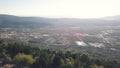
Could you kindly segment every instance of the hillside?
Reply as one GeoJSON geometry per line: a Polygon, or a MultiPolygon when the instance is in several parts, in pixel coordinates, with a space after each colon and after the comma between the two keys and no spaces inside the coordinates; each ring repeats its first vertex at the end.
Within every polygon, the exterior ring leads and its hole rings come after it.
{"type": "Polygon", "coordinates": [[[90,56],[88,53],[84,52],[67,51],[57,51],[49,49],[45,49],[33,47],[31,47],[35,45],[29,46],[31,45],[21,42],[11,42],[13,41],[8,42],[7,40],[0,40],[0,67],[3,68],[82,68],[80,67],[85,68],[120,68],[120,63],[116,62],[117,61],[106,60],[106,58],[103,59],[97,58],[96,59],[90,56]]]}
{"type": "MultiPolygon", "coordinates": [[[[35,27],[64,27],[62,26],[67,27],[78,27],[78,26],[82,27],[86,26],[86,27],[101,26],[116,26],[120,25],[119,21],[114,19],[114,20],[108,20],[109,17],[107,17],[107,19],[102,18],[98,19],[82,19],[68,18],[50,18],[36,17],[22,17],[10,15],[6,15],[2,14],[0,16],[0,26],[3,27],[30,27],[28,28],[35,27]]],[[[111,19],[111,17],[109,18],[111,19]]],[[[118,19],[118,16],[117,17],[118,19]]]]}

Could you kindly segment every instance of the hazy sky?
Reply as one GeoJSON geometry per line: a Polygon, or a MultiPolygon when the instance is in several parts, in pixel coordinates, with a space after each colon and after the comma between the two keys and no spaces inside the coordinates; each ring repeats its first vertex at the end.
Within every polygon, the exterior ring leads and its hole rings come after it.
{"type": "Polygon", "coordinates": [[[95,18],[107,16],[118,15],[120,14],[120,0],[0,0],[0,14],[9,14],[13,15],[28,16],[33,16],[50,17],[61,17],[78,18],[95,18]]]}

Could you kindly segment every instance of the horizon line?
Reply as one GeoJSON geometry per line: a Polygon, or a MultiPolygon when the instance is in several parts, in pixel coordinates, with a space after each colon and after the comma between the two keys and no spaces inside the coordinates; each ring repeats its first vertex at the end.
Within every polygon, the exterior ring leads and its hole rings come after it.
{"type": "Polygon", "coordinates": [[[0,15],[7,15],[19,17],[35,17],[48,18],[61,18],[59,19],[64,18],[62,19],[66,18],[77,19],[97,19],[109,17],[115,16],[119,16],[120,14],[111,15],[99,17],[90,18],[88,17],[89,18],[85,17],[87,18],[77,17],[65,17],[55,16],[57,17],[53,16],[43,16],[37,15],[39,16],[35,15],[22,15],[12,14],[4,13],[0,13],[0,15]]]}

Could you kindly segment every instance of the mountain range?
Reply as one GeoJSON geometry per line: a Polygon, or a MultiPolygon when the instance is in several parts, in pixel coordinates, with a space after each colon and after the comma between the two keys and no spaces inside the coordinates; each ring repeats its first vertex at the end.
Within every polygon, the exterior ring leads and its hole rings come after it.
{"type": "Polygon", "coordinates": [[[90,19],[86,19],[72,18],[52,18],[36,17],[25,17],[10,15],[0,14],[0,27],[27,27],[34,28],[41,27],[39,28],[52,27],[86,27],[101,26],[119,26],[120,24],[120,15],[114,16],[105,17],[101,18],[90,19]]]}

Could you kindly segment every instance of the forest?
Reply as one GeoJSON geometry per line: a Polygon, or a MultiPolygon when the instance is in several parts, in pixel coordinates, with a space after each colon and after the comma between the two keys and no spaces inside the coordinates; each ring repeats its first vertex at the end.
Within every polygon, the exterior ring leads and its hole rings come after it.
{"type": "Polygon", "coordinates": [[[116,61],[112,61],[104,59],[96,58],[94,58],[91,56],[86,52],[82,52],[68,51],[64,51],[58,50],[58,51],[50,49],[47,49],[35,47],[32,44],[32,46],[29,44],[23,42],[17,41],[16,42],[5,40],[0,40],[0,67],[7,68],[120,68],[120,63],[119,63],[116,61]]]}

